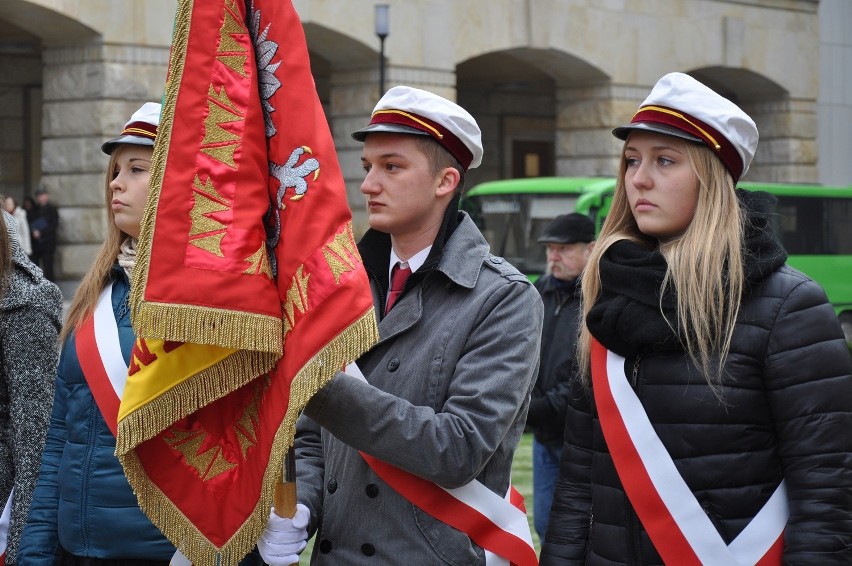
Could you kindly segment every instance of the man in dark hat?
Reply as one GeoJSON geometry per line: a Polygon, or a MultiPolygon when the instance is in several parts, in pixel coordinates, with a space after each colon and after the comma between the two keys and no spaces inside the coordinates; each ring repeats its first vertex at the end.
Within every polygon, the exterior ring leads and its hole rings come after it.
{"type": "Polygon", "coordinates": [[[540,538],[544,540],[563,444],[563,433],[569,386],[568,381],[576,374],[575,351],[580,313],[579,278],[589,257],[595,236],[594,222],[587,216],[578,212],[557,217],[547,225],[538,241],[546,246],[548,272],[537,280],[535,284],[543,299],[545,308],[538,377],[533,390],[527,422],[534,432],[533,455],[534,526],[540,538]]]}
{"type": "Polygon", "coordinates": [[[50,197],[46,188],[40,186],[35,192],[37,204],[30,227],[32,238],[32,261],[40,267],[48,280],[55,282],[54,267],[54,257],[57,245],[57,234],[59,222],[59,216],[56,207],[50,203],[50,197]]]}

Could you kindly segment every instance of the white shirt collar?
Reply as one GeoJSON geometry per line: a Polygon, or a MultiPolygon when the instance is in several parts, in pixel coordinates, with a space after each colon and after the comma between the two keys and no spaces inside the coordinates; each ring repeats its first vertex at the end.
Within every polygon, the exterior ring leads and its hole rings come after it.
{"type": "Polygon", "coordinates": [[[430,245],[417,253],[406,262],[402,261],[392,247],[390,254],[390,258],[388,270],[388,281],[390,282],[391,271],[396,264],[399,263],[404,267],[406,263],[413,273],[422,266],[427,258],[432,246],[430,245]]]}

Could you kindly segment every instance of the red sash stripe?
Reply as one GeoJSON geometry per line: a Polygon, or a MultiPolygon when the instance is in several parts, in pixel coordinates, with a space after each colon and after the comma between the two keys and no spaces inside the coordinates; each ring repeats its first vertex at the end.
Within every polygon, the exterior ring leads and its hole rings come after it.
{"type": "Polygon", "coordinates": [[[117,429],[117,419],[120,403],[121,391],[127,376],[127,365],[121,356],[117,326],[112,308],[111,297],[111,284],[102,293],[94,312],[85,319],[76,333],[76,351],[80,365],[94,398],[109,429],[115,436],[117,429]]]}
{"type": "Polygon", "coordinates": [[[700,562],[686,539],[657,492],[630,438],[608,385],[605,381],[606,377],[607,350],[595,340],[592,344],[591,364],[595,400],[601,420],[601,425],[611,454],[623,485],[644,527],[654,542],[657,549],[665,563],[702,566],[700,562]],[[606,419],[604,415],[616,415],[618,418],[606,419]],[[628,468],[632,471],[628,475],[621,472],[628,468]]]}
{"type": "Polygon", "coordinates": [[[783,529],[789,515],[785,486],[783,481],[757,515],[730,545],[726,544],[689,489],[655,432],[638,398],[630,387],[624,374],[624,359],[608,351],[594,340],[591,359],[594,393],[603,432],[619,477],[634,508],[655,547],[665,562],[690,565],[765,564],[780,564],[783,550],[783,529]]]}
{"type": "MultiPolygon", "coordinates": [[[[377,475],[401,495],[418,507],[435,518],[463,532],[482,548],[510,561],[514,565],[525,566],[538,564],[538,560],[531,542],[506,529],[504,525],[497,524],[491,517],[461,501],[434,483],[399,469],[362,452],[362,456],[377,475]]],[[[513,488],[509,500],[516,508],[523,511],[522,507],[518,507],[515,503],[523,497],[513,488]]],[[[525,528],[529,534],[529,527],[527,522],[525,528]]]]}

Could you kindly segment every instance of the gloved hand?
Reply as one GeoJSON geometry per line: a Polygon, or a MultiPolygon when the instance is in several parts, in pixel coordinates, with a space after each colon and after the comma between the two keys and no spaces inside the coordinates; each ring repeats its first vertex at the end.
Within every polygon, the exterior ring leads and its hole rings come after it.
{"type": "Polygon", "coordinates": [[[308,534],[307,529],[310,513],[307,507],[297,503],[296,512],[293,518],[283,518],[276,515],[273,508],[266,526],[257,543],[258,550],[265,562],[270,566],[288,566],[299,562],[299,554],[307,545],[308,534]]]}

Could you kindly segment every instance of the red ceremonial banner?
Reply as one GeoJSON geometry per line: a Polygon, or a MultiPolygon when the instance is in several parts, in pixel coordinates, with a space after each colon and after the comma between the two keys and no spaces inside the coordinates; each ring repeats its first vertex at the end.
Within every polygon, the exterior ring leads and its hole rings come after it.
{"type": "Polygon", "coordinates": [[[188,558],[197,564],[235,564],[253,548],[265,525],[287,449],[292,446],[296,419],[309,398],[341,368],[379,340],[369,283],[354,241],[345,187],[333,142],[313,81],[303,28],[290,0],[179,0],[162,116],[154,150],[151,185],[132,280],[131,303],[133,325],[138,337],[118,415],[117,452],[145,513],[188,558]]]}

